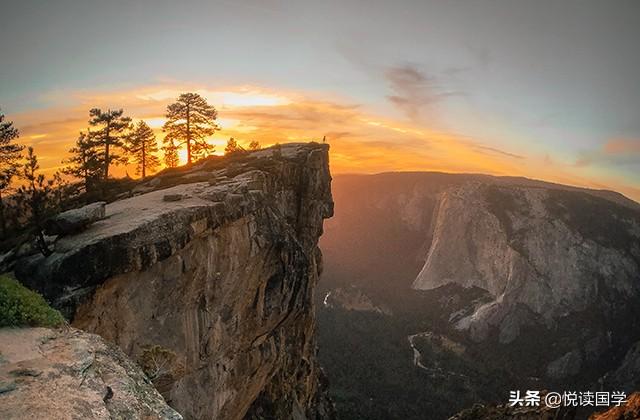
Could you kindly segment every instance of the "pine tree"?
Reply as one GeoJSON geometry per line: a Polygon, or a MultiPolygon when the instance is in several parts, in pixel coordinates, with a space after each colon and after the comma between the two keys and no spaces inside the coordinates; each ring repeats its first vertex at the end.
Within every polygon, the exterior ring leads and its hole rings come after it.
{"type": "Polygon", "coordinates": [[[227,142],[227,144],[225,148],[225,155],[229,155],[237,152],[241,152],[245,150],[237,143],[237,142],[232,136],[227,142]]]}
{"type": "Polygon", "coordinates": [[[90,134],[86,133],[80,132],[79,136],[74,147],[68,151],[73,155],[68,159],[62,162],[67,165],[61,172],[83,180],[85,189],[87,192],[91,191],[97,182],[101,179],[104,170],[102,163],[101,155],[95,143],[92,139],[90,134]]]}
{"type": "Polygon", "coordinates": [[[39,166],[37,158],[32,147],[29,146],[25,164],[22,169],[21,177],[26,181],[26,185],[21,186],[18,190],[18,195],[21,196],[20,201],[26,204],[30,217],[29,221],[33,228],[36,239],[36,243],[41,252],[45,257],[52,253],[47,244],[43,232],[43,225],[45,220],[52,215],[57,206],[55,190],[54,186],[55,182],[55,178],[51,180],[47,180],[43,174],[38,174],[39,166]]]}
{"type": "Polygon", "coordinates": [[[19,133],[17,129],[13,127],[13,122],[5,121],[5,117],[0,111],[0,232],[4,238],[7,234],[7,224],[5,210],[5,204],[3,200],[3,196],[10,188],[12,179],[16,174],[18,170],[18,162],[22,157],[22,153],[24,146],[12,142],[19,137],[19,133]]]}
{"type": "Polygon", "coordinates": [[[174,142],[171,140],[165,144],[162,148],[164,156],[164,163],[166,167],[173,168],[178,166],[179,162],[178,149],[174,142]]]}
{"type": "Polygon", "coordinates": [[[103,173],[103,180],[108,180],[109,172],[109,168],[111,164],[124,164],[128,161],[126,156],[114,153],[118,149],[122,150],[124,146],[124,139],[131,124],[131,118],[123,116],[123,110],[108,110],[104,112],[98,108],[90,109],[90,117],[89,124],[93,127],[99,127],[97,131],[90,131],[90,137],[96,147],[102,151],[101,161],[103,173]]]}
{"type": "Polygon", "coordinates": [[[166,116],[167,120],[163,127],[163,131],[167,133],[164,140],[165,143],[173,142],[176,147],[180,147],[186,144],[187,152],[187,163],[190,164],[195,159],[206,156],[214,151],[215,147],[206,142],[206,137],[214,134],[219,128],[215,121],[217,117],[217,112],[215,108],[209,105],[205,99],[196,93],[185,93],[180,95],[176,102],[168,106],[166,116]]]}
{"type": "Polygon", "coordinates": [[[249,150],[255,151],[260,149],[260,144],[259,142],[254,140],[255,141],[251,141],[249,145],[249,150]]]}
{"type": "Polygon", "coordinates": [[[150,127],[142,119],[136,126],[127,139],[127,151],[131,154],[136,165],[136,175],[142,174],[142,178],[146,177],[147,171],[153,171],[157,169],[160,164],[159,158],[154,154],[158,152],[158,148],[155,135],[150,127]]]}

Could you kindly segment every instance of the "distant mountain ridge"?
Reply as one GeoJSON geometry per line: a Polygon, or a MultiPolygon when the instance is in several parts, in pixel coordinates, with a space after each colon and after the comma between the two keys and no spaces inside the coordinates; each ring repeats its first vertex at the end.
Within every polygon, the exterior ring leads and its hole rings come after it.
{"type": "Polygon", "coordinates": [[[640,210],[640,203],[630,198],[619,192],[608,189],[599,189],[575,186],[530,178],[519,176],[505,176],[476,173],[454,173],[435,171],[390,171],[373,174],[341,174],[333,176],[341,179],[363,177],[369,177],[386,178],[390,177],[409,178],[415,177],[422,178],[427,181],[431,178],[444,180],[449,177],[451,183],[475,179],[475,180],[500,185],[511,186],[534,187],[572,191],[581,191],[616,203],[624,206],[640,210]]]}

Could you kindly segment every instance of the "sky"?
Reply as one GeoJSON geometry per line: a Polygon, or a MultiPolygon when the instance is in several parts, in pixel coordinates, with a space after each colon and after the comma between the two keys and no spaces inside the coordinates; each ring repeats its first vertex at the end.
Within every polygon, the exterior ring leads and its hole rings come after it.
{"type": "MultiPolygon", "coordinates": [[[[640,2],[632,0],[546,0],[296,1],[185,1],[3,0],[0,33],[0,108],[21,132],[20,142],[34,146],[45,172],[58,169],[78,134],[87,124],[89,108],[124,108],[126,115],[149,122],[161,142],[165,107],[183,91],[202,93],[219,111],[221,130],[209,140],[221,149],[231,135],[245,144],[254,139],[264,145],[326,138],[331,145],[331,164],[333,173],[403,170],[428,170],[516,175],[588,187],[614,189],[640,201],[640,2]]],[[[134,175],[131,167],[121,167],[114,173],[134,175]]]]}

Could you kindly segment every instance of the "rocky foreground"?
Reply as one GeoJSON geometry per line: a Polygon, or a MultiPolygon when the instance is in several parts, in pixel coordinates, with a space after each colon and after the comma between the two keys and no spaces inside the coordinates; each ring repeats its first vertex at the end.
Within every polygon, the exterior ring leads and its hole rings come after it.
{"type": "Polygon", "coordinates": [[[104,337],[141,365],[170,405],[186,419],[294,418],[299,419],[331,418],[333,410],[323,391],[322,374],[317,362],[313,294],[322,266],[318,242],[324,220],[333,214],[327,145],[313,144],[293,144],[224,158],[211,158],[186,169],[167,171],[135,187],[125,198],[106,205],[104,218],[79,231],[73,230],[56,238],[52,256],[30,256],[16,263],[15,274],[20,281],[38,291],[68,316],[73,326],[104,337]]]}
{"type": "Polygon", "coordinates": [[[116,346],[107,342],[99,336],[74,329],[53,330],[46,328],[28,328],[24,329],[0,329],[0,418],[7,420],[36,419],[135,419],[181,420],[181,416],[167,404],[137,364],[133,362],[116,346]]]}

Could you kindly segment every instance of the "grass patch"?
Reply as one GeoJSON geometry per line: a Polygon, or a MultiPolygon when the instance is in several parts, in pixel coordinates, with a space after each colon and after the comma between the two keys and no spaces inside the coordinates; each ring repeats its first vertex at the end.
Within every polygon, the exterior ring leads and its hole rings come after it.
{"type": "Polygon", "coordinates": [[[50,307],[41,295],[26,288],[16,280],[9,277],[0,275],[0,327],[21,327],[25,326],[38,327],[56,327],[62,325],[65,321],[63,316],[56,310],[50,307]]]}

